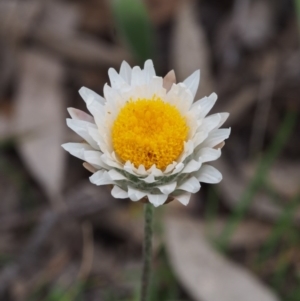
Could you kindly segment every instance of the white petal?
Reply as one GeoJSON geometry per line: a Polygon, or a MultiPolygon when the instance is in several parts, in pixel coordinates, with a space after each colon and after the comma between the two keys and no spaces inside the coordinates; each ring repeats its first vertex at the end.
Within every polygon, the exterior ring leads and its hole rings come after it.
{"type": "Polygon", "coordinates": [[[217,128],[221,120],[221,115],[219,113],[208,116],[204,119],[202,124],[201,127],[206,128],[204,129],[208,132],[210,132],[214,129],[217,128]]]}
{"type": "Polygon", "coordinates": [[[108,71],[108,74],[110,79],[111,87],[118,90],[124,88],[122,87],[128,86],[128,85],[123,77],[119,75],[115,69],[114,68],[110,68],[108,71]]]}
{"type": "Polygon", "coordinates": [[[141,164],[138,168],[137,171],[138,174],[143,175],[147,175],[147,172],[144,165],[141,164]]]}
{"type": "Polygon", "coordinates": [[[147,194],[150,204],[151,203],[156,207],[160,206],[160,205],[164,204],[168,197],[168,195],[160,194],[152,195],[154,194],[147,194]]]}
{"type": "Polygon", "coordinates": [[[192,93],[187,89],[185,85],[181,84],[173,84],[171,88],[166,95],[165,100],[167,102],[174,106],[180,111],[182,115],[185,115],[188,111],[192,103],[193,99],[192,93]]]}
{"type": "Polygon", "coordinates": [[[182,171],[184,167],[184,164],[181,162],[177,164],[174,169],[170,175],[173,175],[178,173],[182,171]]]}
{"type": "Polygon", "coordinates": [[[173,182],[168,184],[157,186],[157,187],[162,193],[168,195],[172,193],[176,188],[177,184],[176,182],[173,182]]]}
{"type": "Polygon", "coordinates": [[[146,84],[147,84],[152,80],[153,76],[157,75],[155,73],[155,71],[154,66],[152,60],[150,60],[150,59],[146,61],[144,65],[144,69],[145,79],[146,84]]]}
{"type": "Polygon", "coordinates": [[[182,190],[184,190],[191,193],[195,193],[199,191],[201,186],[200,185],[199,181],[195,177],[191,177],[191,178],[186,179],[183,183],[178,186],[177,189],[182,190]]]}
{"type": "Polygon", "coordinates": [[[86,103],[87,105],[92,102],[95,101],[97,101],[103,105],[106,103],[105,99],[93,91],[85,87],[82,87],[79,91],[80,96],[81,96],[86,103]]]}
{"type": "Polygon", "coordinates": [[[139,66],[134,66],[136,67],[133,67],[132,71],[131,86],[140,86],[145,84],[145,78],[144,74],[139,66]]]}
{"type": "Polygon", "coordinates": [[[151,174],[145,178],[140,179],[147,183],[154,183],[156,181],[154,176],[155,175],[151,174]]]}
{"type": "Polygon", "coordinates": [[[199,84],[200,78],[200,70],[197,70],[191,75],[182,82],[186,85],[186,86],[192,93],[193,97],[195,97],[199,84]]]}
{"type": "Polygon", "coordinates": [[[209,165],[203,165],[199,171],[195,173],[195,175],[200,182],[215,184],[213,183],[219,183],[222,179],[222,174],[215,168],[209,165]]]}
{"type": "Polygon", "coordinates": [[[102,127],[104,122],[105,110],[105,106],[96,101],[93,101],[88,104],[87,103],[87,107],[90,112],[93,116],[96,123],[98,127],[102,127]]]}
{"type": "Polygon", "coordinates": [[[194,147],[196,147],[200,144],[206,139],[207,139],[208,135],[208,132],[203,130],[204,131],[198,132],[196,133],[192,140],[194,144],[194,147]]]}
{"type": "Polygon", "coordinates": [[[206,148],[202,148],[197,152],[196,156],[200,158],[203,163],[213,161],[217,159],[221,156],[221,151],[220,149],[216,149],[205,147],[206,148]]]}
{"type": "Polygon", "coordinates": [[[67,123],[68,127],[72,129],[74,131],[81,137],[85,140],[95,149],[99,149],[98,145],[90,135],[88,132],[88,128],[90,127],[92,128],[96,128],[96,125],[85,121],[80,120],[68,119],[67,118],[67,123]]]}
{"type": "Polygon", "coordinates": [[[207,138],[201,145],[201,147],[213,147],[217,145],[229,137],[231,131],[230,127],[229,129],[217,129],[210,132],[207,138]]]}
{"type": "Polygon", "coordinates": [[[164,174],[166,174],[172,171],[178,163],[175,161],[172,162],[172,163],[167,166],[164,172],[164,174]]]}
{"type": "Polygon", "coordinates": [[[119,187],[115,185],[112,190],[111,193],[114,198],[123,199],[128,198],[128,193],[119,187]]]}
{"type": "Polygon", "coordinates": [[[107,144],[104,140],[102,136],[100,134],[98,129],[97,128],[93,128],[89,127],[87,128],[88,132],[88,133],[96,143],[98,147],[99,148],[100,148],[102,152],[110,152],[111,150],[107,144]]]}
{"type": "Polygon", "coordinates": [[[123,167],[123,169],[127,172],[131,174],[136,175],[135,168],[133,164],[134,163],[129,162],[131,161],[126,161],[123,167]]]}
{"type": "MultiPolygon", "coordinates": [[[[149,168],[147,172],[148,172],[154,176],[156,177],[164,175],[163,174],[163,173],[160,169],[156,168],[156,165],[155,164],[153,165],[149,168]]],[[[176,165],[176,162],[175,163],[176,165]]]]}
{"type": "Polygon", "coordinates": [[[133,201],[138,201],[140,200],[147,195],[147,193],[143,191],[139,190],[136,189],[129,186],[128,189],[128,197],[133,201]]]}
{"type": "Polygon", "coordinates": [[[104,153],[101,157],[104,163],[110,166],[115,168],[122,169],[123,167],[123,165],[118,162],[117,162],[111,158],[110,154],[108,153],[104,153]]]}
{"type": "Polygon", "coordinates": [[[200,168],[202,164],[202,161],[201,160],[199,161],[192,160],[190,161],[186,164],[184,169],[183,169],[181,173],[190,173],[196,171],[198,171],[200,168]]]}
{"type": "Polygon", "coordinates": [[[221,119],[217,127],[218,127],[218,128],[222,126],[228,118],[230,114],[226,112],[222,112],[224,113],[218,113],[221,115],[221,119]]]}
{"type": "Polygon", "coordinates": [[[94,123],[94,118],[85,112],[77,109],[75,108],[69,108],[67,109],[72,119],[87,121],[87,122],[94,123]]]}
{"type": "Polygon", "coordinates": [[[191,195],[191,193],[183,193],[183,194],[176,196],[173,197],[178,200],[178,201],[184,205],[187,205],[189,202],[191,195]]]}
{"type": "Polygon", "coordinates": [[[115,161],[120,163],[121,165],[122,161],[117,154],[113,151],[112,153],[111,151],[111,156],[115,161]]]}
{"type": "Polygon", "coordinates": [[[217,99],[217,95],[214,93],[212,93],[209,97],[205,97],[197,101],[192,105],[192,109],[196,107],[200,106],[200,113],[199,117],[202,118],[206,116],[214,105],[217,99]]]}
{"type": "Polygon", "coordinates": [[[127,178],[120,173],[114,169],[111,169],[108,173],[112,180],[127,180],[127,178]]]}
{"type": "Polygon", "coordinates": [[[126,61],[123,61],[120,68],[120,75],[129,85],[131,82],[131,75],[132,71],[130,66],[129,65],[126,61]]]}
{"type": "Polygon", "coordinates": [[[188,128],[189,128],[188,133],[187,139],[190,140],[193,138],[196,132],[199,128],[202,122],[202,120],[197,120],[196,116],[193,111],[189,111],[184,115],[188,128]]]}
{"type": "Polygon", "coordinates": [[[116,90],[112,88],[107,84],[105,84],[103,88],[103,92],[105,97],[107,101],[106,107],[114,107],[111,109],[115,110],[118,109],[118,106],[124,103],[124,99],[122,99],[122,95],[116,90]]]}
{"type": "MultiPolygon", "coordinates": [[[[190,108],[193,102],[194,98],[194,97],[191,91],[187,89],[185,85],[181,83],[179,83],[178,86],[178,96],[180,100],[188,105],[188,109],[190,108]]],[[[186,111],[181,111],[182,114],[186,113],[184,112],[186,111]]]]}
{"type": "Polygon", "coordinates": [[[89,178],[91,183],[92,183],[98,186],[103,185],[114,184],[116,183],[112,180],[107,171],[101,170],[100,170],[95,173],[89,178]]]}
{"type": "Polygon", "coordinates": [[[99,169],[100,168],[105,168],[107,169],[108,167],[103,161],[101,157],[102,155],[102,153],[98,151],[88,150],[84,152],[84,160],[99,169]]]}
{"type": "Polygon", "coordinates": [[[84,160],[84,152],[88,150],[93,150],[93,149],[90,145],[83,143],[66,143],[62,145],[63,148],[72,155],[80,159],[84,160]]]}
{"type": "Polygon", "coordinates": [[[161,97],[163,99],[165,98],[166,92],[164,88],[163,87],[163,79],[162,77],[154,76],[149,84],[149,90],[150,90],[152,95],[154,95],[154,93],[157,97],[161,97]]]}
{"type": "MultiPolygon", "coordinates": [[[[194,149],[194,142],[191,140],[186,141],[188,142],[184,142],[184,149],[182,153],[177,160],[177,162],[183,162],[187,157],[193,153],[194,149]]],[[[178,168],[177,165],[176,168],[178,168]]]]}

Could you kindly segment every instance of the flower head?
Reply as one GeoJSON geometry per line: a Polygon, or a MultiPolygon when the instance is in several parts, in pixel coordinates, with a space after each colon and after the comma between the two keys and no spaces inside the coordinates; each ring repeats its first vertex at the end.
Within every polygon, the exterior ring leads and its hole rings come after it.
{"type": "Polygon", "coordinates": [[[118,74],[112,67],[109,71],[111,85],[104,85],[104,98],[89,89],[82,87],[79,92],[86,103],[91,115],[73,108],[68,108],[72,119],[67,119],[68,126],[84,139],[84,143],[67,143],[62,146],[71,154],[85,161],[84,166],[93,173],[89,180],[96,185],[113,185],[112,195],[117,198],[129,198],[133,201],[138,201],[145,197],[156,207],[166,202],[168,198],[174,198],[186,205],[189,201],[191,194],[200,190],[200,182],[209,183],[219,183],[222,178],[221,172],[206,163],[220,158],[222,142],[229,137],[230,129],[219,129],[228,117],[229,113],[220,113],[206,116],[217,100],[217,95],[214,93],[193,103],[200,79],[200,72],[196,71],[182,83],[169,83],[161,77],[156,76],[152,61],[147,59],[143,70],[136,66],[132,68],[124,61],[118,74]]]}

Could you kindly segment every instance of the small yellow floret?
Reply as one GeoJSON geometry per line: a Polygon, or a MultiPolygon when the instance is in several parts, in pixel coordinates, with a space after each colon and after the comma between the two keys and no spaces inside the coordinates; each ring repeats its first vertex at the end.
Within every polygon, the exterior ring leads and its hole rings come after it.
{"type": "Polygon", "coordinates": [[[135,101],[129,100],[124,107],[120,110],[119,114],[114,122],[112,129],[112,134],[113,146],[116,153],[124,162],[130,160],[136,168],[143,164],[147,170],[155,163],[156,167],[163,170],[171,163],[179,157],[183,150],[184,142],[187,138],[188,128],[185,118],[180,113],[176,107],[164,102],[162,99],[154,96],[152,99],[139,99],[135,101]]]}

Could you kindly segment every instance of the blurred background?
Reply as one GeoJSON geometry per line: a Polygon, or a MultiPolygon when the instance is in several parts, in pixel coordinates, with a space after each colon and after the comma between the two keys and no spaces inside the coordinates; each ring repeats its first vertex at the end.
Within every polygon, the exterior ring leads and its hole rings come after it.
{"type": "Polygon", "coordinates": [[[300,301],[300,185],[300,125],[298,120],[300,87],[300,63],[299,40],[300,0],[113,0],[0,0],[0,300],[50,301],[133,301],[138,300],[143,236],[142,204],[112,199],[108,187],[96,187],[88,182],[89,172],[82,167],[82,162],[64,152],[60,144],[71,141],[76,142],[80,139],[66,127],[67,107],[85,108],[77,92],[83,85],[103,95],[103,86],[108,80],[107,72],[110,67],[118,69],[124,59],[134,66],[152,57],[158,75],[163,76],[171,69],[175,69],[177,80],[181,81],[197,69],[201,69],[201,81],[197,99],[216,91],[219,97],[213,112],[230,112],[230,117],[225,126],[232,127],[232,133],[223,150],[222,158],[214,164],[223,173],[223,181],[217,185],[203,186],[186,207],[174,202],[155,210],[154,259],[150,301],[300,301]]]}

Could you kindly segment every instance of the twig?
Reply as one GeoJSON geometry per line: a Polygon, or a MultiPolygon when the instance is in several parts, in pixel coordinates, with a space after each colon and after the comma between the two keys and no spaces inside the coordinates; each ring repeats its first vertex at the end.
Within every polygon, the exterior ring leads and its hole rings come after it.
{"type": "Polygon", "coordinates": [[[255,114],[253,121],[252,131],[250,143],[250,156],[257,154],[262,148],[266,129],[268,121],[269,112],[271,107],[271,102],[273,94],[275,83],[275,79],[277,67],[277,55],[272,55],[267,58],[263,67],[262,76],[262,80],[259,91],[257,102],[257,106],[255,114]]]}
{"type": "Polygon", "coordinates": [[[122,48],[118,46],[110,46],[90,38],[82,36],[70,36],[60,35],[59,33],[46,30],[41,28],[34,32],[33,37],[34,40],[42,44],[55,51],[66,58],[77,63],[79,63],[94,66],[119,66],[120,62],[124,60],[130,61],[131,59],[130,55],[122,48]]]}
{"type": "Polygon", "coordinates": [[[11,282],[21,271],[27,267],[31,267],[37,261],[38,257],[38,252],[40,248],[43,244],[51,231],[56,224],[57,220],[57,215],[49,212],[46,212],[42,217],[38,225],[31,236],[25,248],[21,253],[19,259],[13,264],[8,266],[1,271],[0,278],[0,296],[3,296],[7,288],[11,282]]]}
{"type": "Polygon", "coordinates": [[[87,278],[91,270],[93,262],[94,252],[93,234],[93,230],[92,226],[90,222],[86,221],[86,222],[82,223],[82,227],[83,245],[83,251],[82,262],[78,274],[77,278],[81,281],[87,278]]]}
{"type": "Polygon", "coordinates": [[[236,124],[240,121],[253,105],[254,105],[257,94],[257,86],[255,85],[251,85],[244,88],[231,98],[228,103],[225,104],[220,107],[220,111],[230,112],[230,117],[227,123],[228,125],[232,126],[236,124]]]}
{"type": "MultiPolygon", "coordinates": [[[[108,197],[109,191],[107,191],[107,195],[104,195],[100,201],[98,196],[97,199],[93,198],[89,193],[88,189],[86,189],[86,185],[81,185],[67,196],[66,199],[69,206],[58,212],[52,211],[50,210],[45,212],[42,216],[23,251],[21,251],[18,259],[11,265],[9,265],[0,272],[0,296],[3,296],[9,286],[15,277],[24,270],[36,265],[41,249],[53,229],[61,219],[66,222],[71,219],[79,219],[92,214],[96,214],[103,210],[112,207],[117,202],[113,199],[108,197]]],[[[12,226],[12,219],[6,226],[12,226]]],[[[1,219],[0,221],[0,230],[1,228],[1,219]]],[[[89,184],[87,188],[91,188],[89,184]]],[[[99,188],[97,187],[99,194],[99,188]]],[[[37,210],[36,214],[38,214],[37,210]]]]}
{"type": "MultiPolygon", "coordinates": [[[[109,191],[107,191],[107,195],[104,194],[105,190],[101,191],[103,195],[99,198],[99,188],[97,187],[97,194],[91,193],[88,192],[94,188],[88,183],[84,183],[80,185],[66,196],[66,202],[69,206],[64,208],[61,212],[56,212],[59,220],[68,218],[69,217],[80,219],[85,218],[91,215],[97,214],[101,211],[111,207],[115,205],[116,201],[109,195],[109,191]]],[[[27,213],[16,213],[1,217],[0,218],[0,232],[5,231],[11,231],[19,228],[23,228],[28,226],[37,222],[40,217],[47,212],[54,212],[45,207],[31,211],[27,213]]]]}
{"type": "Polygon", "coordinates": [[[27,14],[25,19],[24,16],[24,10],[23,6],[17,7],[14,11],[5,6],[1,6],[4,11],[3,14],[4,16],[6,11],[10,12],[9,22],[6,22],[6,27],[0,26],[0,36],[4,35],[9,38],[12,43],[19,43],[24,39],[29,38],[38,43],[42,44],[67,59],[77,63],[93,66],[113,66],[117,67],[124,60],[130,61],[132,59],[129,53],[120,46],[112,46],[90,37],[79,34],[72,34],[49,29],[43,26],[39,26],[37,18],[44,8],[43,3],[38,3],[42,1],[30,1],[30,10],[26,9],[27,14]],[[18,17],[22,14],[23,18],[18,17]]]}

